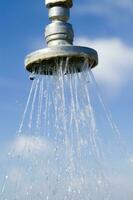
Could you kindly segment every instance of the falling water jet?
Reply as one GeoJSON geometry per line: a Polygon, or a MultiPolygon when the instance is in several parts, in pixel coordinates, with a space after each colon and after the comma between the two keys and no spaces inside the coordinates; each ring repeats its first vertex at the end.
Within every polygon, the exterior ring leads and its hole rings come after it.
{"type": "MultiPolygon", "coordinates": [[[[15,179],[15,184],[12,184],[10,171],[5,177],[1,188],[0,197],[1,200],[6,199],[15,200],[13,199],[52,200],[109,200],[115,198],[110,198],[110,193],[111,189],[108,175],[106,175],[106,166],[104,166],[103,143],[107,146],[106,141],[101,144],[99,140],[99,133],[97,129],[93,103],[90,97],[90,90],[92,79],[90,72],[92,68],[96,66],[98,62],[98,56],[95,50],[85,47],[73,46],[73,40],[74,36],[72,26],[67,23],[69,16],[69,10],[72,6],[72,0],[46,0],[46,5],[49,10],[49,17],[52,23],[47,26],[45,36],[48,47],[28,55],[25,61],[25,67],[31,74],[30,78],[33,82],[20,127],[19,132],[20,137],[17,140],[17,148],[13,145],[13,150],[10,154],[10,160],[12,155],[14,161],[11,160],[11,166],[15,166],[22,170],[22,178],[21,173],[15,179]],[[26,132],[23,131],[26,123],[26,132]]],[[[108,168],[113,165],[109,162],[108,168]]]]}
{"type": "Polygon", "coordinates": [[[33,80],[35,74],[52,75],[56,73],[59,69],[59,65],[56,65],[56,60],[67,62],[66,61],[68,57],[70,59],[66,68],[62,65],[63,70],[65,70],[65,74],[70,73],[82,72],[81,71],[85,60],[87,61],[88,65],[88,67],[93,68],[98,64],[98,57],[97,52],[93,49],[85,47],[79,46],[73,46],[74,34],[73,29],[71,24],[67,22],[70,14],[69,11],[73,4],[72,0],[45,0],[45,4],[49,11],[49,18],[52,22],[46,27],[45,32],[45,38],[48,46],[47,48],[36,51],[27,56],[25,60],[25,66],[28,71],[32,73],[30,77],[31,80],[33,80]]]}
{"type": "MultiPolygon", "coordinates": [[[[103,175],[102,167],[98,164],[101,157],[98,150],[99,145],[94,124],[94,116],[89,97],[88,88],[85,84],[84,76],[87,70],[95,67],[98,63],[98,56],[96,51],[87,47],[73,46],[74,33],[71,25],[67,22],[69,18],[69,10],[72,6],[72,0],[46,0],[46,6],[49,10],[49,17],[52,23],[46,27],[45,37],[48,45],[48,48],[37,51],[27,56],[25,62],[25,67],[31,74],[30,79],[33,80],[34,90],[29,97],[20,128],[21,133],[24,125],[24,121],[28,121],[28,129],[31,134],[26,137],[21,151],[21,162],[26,173],[29,177],[31,183],[30,187],[28,185],[23,199],[28,198],[32,199],[32,191],[34,196],[38,193],[32,189],[29,192],[29,188],[34,188],[38,186],[36,179],[39,173],[39,176],[41,184],[45,181],[46,187],[46,191],[42,189],[43,199],[51,200],[52,199],[65,200],[69,199],[74,200],[86,200],[95,199],[95,196],[98,196],[99,200],[104,199],[99,197],[100,192],[106,195],[106,187],[101,189],[101,182],[105,184],[106,180],[103,175]],[[39,146],[37,140],[41,134],[40,127],[43,125],[44,131],[44,140],[51,146],[50,156],[47,156],[46,149],[43,152],[43,156],[36,154],[36,151],[32,150],[33,147],[39,146]],[[31,148],[32,149],[27,153],[33,158],[29,163],[27,160],[25,164],[24,152],[31,148]],[[74,182],[78,177],[79,188],[75,189],[74,182]],[[39,133],[35,138],[32,131],[35,127],[39,133]],[[29,111],[29,121],[24,119],[28,109],[29,111]],[[41,179],[42,177],[41,171],[42,169],[45,173],[43,182],[41,179]],[[61,193],[55,197],[56,187],[61,193]],[[81,144],[83,139],[87,141],[83,148],[81,144]],[[89,148],[93,158],[89,157],[88,152],[89,148]],[[96,169],[93,168],[91,161],[96,164],[96,169]],[[81,119],[80,114],[83,108],[83,118],[81,119]],[[50,172],[53,166],[55,175],[50,172]],[[89,107],[88,112],[85,112],[86,105],[89,107]],[[34,175],[34,181],[31,176],[31,171],[34,175]],[[40,166],[33,166],[38,162],[40,166]],[[30,148],[30,139],[33,144],[30,148]],[[37,112],[35,109],[35,105],[37,105],[37,112]],[[32,97],[32,102],[30,103],[31,95],[32,97]],[[86,196],[84,191],[87,189],[86,196]],[[68,118],[65,117],[67,112],[68,118]],[[34,170],[38,173],[34,174],[34,170]],[[50,104],[53,100],[53,105],[50,104]],[[54,115],[54,120],[51,119],[54,115]],[[39,159],[42,159],[41,163],[39,159]],[[80,101],[82,101],[82,106],[80,101]]],[[[19,178],[16,182],[18,191],[22,184],[19,178]]],[[[20,195],[16,190],[16,196],[20,195]]]]}

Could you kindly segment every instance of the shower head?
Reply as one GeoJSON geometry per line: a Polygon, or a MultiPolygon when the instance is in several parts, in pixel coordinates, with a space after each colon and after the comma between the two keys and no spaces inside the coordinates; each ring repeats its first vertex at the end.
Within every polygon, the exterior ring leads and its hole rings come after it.
{"type": "Polygon", "coordinates": [[[36,51],[28,55],[25,60],[25,66],[28,71],[32,73],[42,74],[47,75],[52,75],[58,71],[59,65],[59,61],[61,61],[65,64],[62,67],[64,66],[65,70],[65,73],[71,73],[78,72],[82,71],[82,67],[85,61],[86,62],[87,62],[89,67],[94,68],[98,63],[98,57],[97,52],[93,49],[86,47],[77,46],[73,46],[74,34],[73,29],[71,24],[67,22],[69,19],[70,14],[69,11],[73,4],[72,0],[45,0],[45,4],[49,11],[49,18],[52,22],[46,27],[45,32],[45,39],[47,43],[48,47],[47,48],[36,51]],[[67,65],[65,65],[67,59],[67,65]]]}

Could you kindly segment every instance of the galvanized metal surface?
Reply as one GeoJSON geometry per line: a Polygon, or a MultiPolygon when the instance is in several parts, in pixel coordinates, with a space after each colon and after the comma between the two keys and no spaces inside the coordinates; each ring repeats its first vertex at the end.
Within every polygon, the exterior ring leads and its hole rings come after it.
{"type": "Polygon", "coordinates": [[[65,7],[56,6],[54,7],[49,8],[49,19],[54,21],[55,20],[64,21],[64,22],[68,21],[70,14],[69,9],[65,7]]]}
{"type": "Polygon", "coordinates": [[[69,18],[69,7],[64,6],[66,2],[67,3],[71,1],[62,1],[57,0],[55,1],[46,1],[46,4],[51,2],[53,6],[48,7],[49,11],[49,18],[52,22],[48,25],[46,26],[45,33],[45,38],[48,45],[49,46],[70,45],[74,44],[73,43],[74,35],[73,29],[71,24],[67,23],[67,22],[69,18]],[[58,1],[58,5],[57,3],[58,1]],[[59,3],[60,2],[60,5],[59,3]],[[61,3],[62,2],[62,5],[61,3]]]}
{"type": "Polygon", "coordinates": [[[65,45],[69,45],[73,44],[74,34],[73,29],[71,24],[62,22],[63,21],[58,21],[54,22],[48,25],[45,30],[45,38],[48,45],[49,46],[53,46],[57,45],[55,46],[65,45]]]}
{"type": "MultiPolygon", "coordinates": [[[[46,74],[53,74],[54,66],[55,61],[56,63],[56,59],[61,59],[65,60],[68,57],[70,60],[69,64],[71,64],[71,66],[76,66],[77,68],[77,72],[80,72],[82,70],[82,66],[85,60],[87,60],[88,64],[88,66],[95,67],[98,63],[98,57],[97,52],[93,49],[85,47],[75,46],[73,46],[74,33],[73,30],[72,25],[67,22],[69,18],[69,8],[72,7],[72,0],[46,0],[45,3],[47,7],[49,10],[49,18],[52,22],[46,27],[45,32],[45,38],[48,45],[48,48],[42,49],[35,52],[34,52],[26,57],[25,64],[26,69],[30,72],[46,74]]],[[[74,71],[69,69],[69,73],[70,72],[74,71]]]]}
{"type": "Polygon", "coordinates": [[[73,65],[75,61],[75,68],[77,65],[77,71],[80,72],[85,61],[89,64],[87,65],[92,67],[91,68],[95,67],[98,63],[98,57],[97,52],[93,49],[85,47],[77,46],[57,46],[59,47],[54,46],[56,47],[42,49],[35,52],[27,56],[25,63],[26,69],[31,72],[35,72],[43,74],[52,74],[52,67],[50,66],[53,66],[53,70],[54,69],[56,61],[56,58],[60,59],[65,59],[67,58],[73,61],[73,65]],[[41,69],[39,72],[39,68],[41,69]],[[52,63],[53,61],[53,65],[52,63]]]}

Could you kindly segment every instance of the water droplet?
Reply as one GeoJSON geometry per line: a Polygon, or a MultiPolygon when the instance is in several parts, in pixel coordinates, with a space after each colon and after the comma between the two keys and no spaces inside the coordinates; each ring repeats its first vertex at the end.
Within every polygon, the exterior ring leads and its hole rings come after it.
{"type": "Polygon", "coordinates": [[[4,177],[7,179],[10,177],[7,175],[4,177]]]}
{"type": "Polygon", "coordinates": [[[30,75],[29,79],[30,77],[30,80],[34,80],[36,77],[35,72],[34,72],[30,75]]]}
{"type": "Polygon", "coordinates": [[[97,182],[100,186],[102,184],[102,180],[98,180],[97,182]]]}
{"type": "Polygon", "coordinates": [[[78,194],[82,193],[81,192],[80,188],[79,190],[78,188],[78,194]]]}
{"type": "Polygon", "coordinates": [[[54,189],[52,193],[54,197],[56,194],[56,189],[54,189]]]}
{"type": "Polygon", "coordinates": [[[72,189],[70,185],[68,188],[68,192],[71,193],[72,189]]]}

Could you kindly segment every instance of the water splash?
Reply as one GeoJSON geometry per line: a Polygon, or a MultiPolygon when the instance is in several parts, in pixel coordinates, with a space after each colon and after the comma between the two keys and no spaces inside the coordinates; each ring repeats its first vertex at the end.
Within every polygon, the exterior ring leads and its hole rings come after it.
{"type": "MultiPolygon", "coordinates": [[[[107,120],[112,127],[111,131],[110,130],[109,126],[99,123],[99,119],[101,120],[102,114],[95,100],[92,96],[92,90],[91,86],[94,81],[88,65],[84,62],[82,73],[75,73],[75,66],[72,67],[73,73],[64,74],[69,64],[69,57],[64,63],[64,59],[58,60],[58,58],[55,67],[56,71],[53,76],[36,76],[36,79],[33,81],[20,126],[19,130],[19,134],[15,141],[13,142],[9,156],[9,161],[8,175],[4,176],[0,197],[1,200],[9,199],[12,200],[30,199],[35,200],[42,200],[44,199],[51,200],[108,200],[117,199],[112,190],[111,167],[117,163],[116,159],[117,159],[119,149],[117,146],[117,142],[113,142],[114,137],[111,133],[114,128],[112,120],[108,115],[107,120]],[[116,156],[111,156],[115,152],[116,156]],[[114,145],[112,150],[112,143],[114,145]],[[98,119],[98,113],[100,116],[98,119]]],[[[100,96],[100,105],[103,104],[100,96]]]]}

